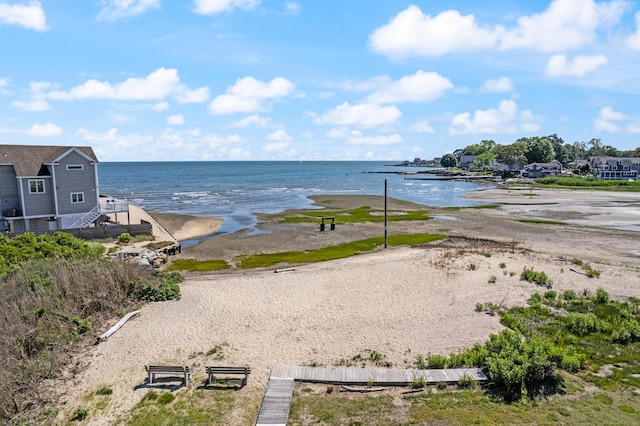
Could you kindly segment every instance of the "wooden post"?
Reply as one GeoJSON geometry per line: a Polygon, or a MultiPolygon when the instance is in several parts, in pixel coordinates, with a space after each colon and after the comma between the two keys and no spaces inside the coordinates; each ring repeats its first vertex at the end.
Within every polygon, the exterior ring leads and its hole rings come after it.
{"type": "Polygon", "coordinates": [[[384,247],[386,250],[387,246],[387,179],[385,179],[384,184],[384,247]]]}

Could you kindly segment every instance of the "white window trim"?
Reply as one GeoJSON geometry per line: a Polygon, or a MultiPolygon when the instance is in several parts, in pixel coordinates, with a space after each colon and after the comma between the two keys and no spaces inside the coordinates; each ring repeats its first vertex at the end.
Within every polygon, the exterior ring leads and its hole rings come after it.
{"type": "Polygon", "coordinates": [[[73,192],[75,193],[70,193],[70,196],[71,204],[83,204],[85,201],[84,192],[73,192]],[[80,195],[81,201],[74,201],[74,195],[80,195]]]}
{"type": "Polygon", "coordinates": [[[44,179],[29,179],[28,182],[28,186],[29,194],[45,194],[46,192],[46,187],[44,179]],[[42,184],[42,191],[32,191],[32,187],[31,184],[32,182],[36,182],[36,190],[38,185],[37,182],[41,182],[42,184]]]}
{"type": "Polygon", "coordinates": [[[66,165],[66,170],[84,170],[84,165],[80,164],[70,164],[66,165]]]}

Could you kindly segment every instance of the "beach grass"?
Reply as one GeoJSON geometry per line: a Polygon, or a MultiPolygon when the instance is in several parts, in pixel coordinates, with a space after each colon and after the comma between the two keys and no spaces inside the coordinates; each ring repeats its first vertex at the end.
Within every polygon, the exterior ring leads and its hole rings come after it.
{"type": "Polygon", "coordinates": [[[458,207],[454,206],[444,207],[443,210],[450,211],[458,211],[464,209],[497,209],[499,205],[491,204],[485,204],[483,205],[479,205],[462,207],[458,207]]]}
{"type": "Polygon", "coordinates": [[[579,177],[573,176],[571,177],[548,177],[537,179],[532,187],[543,188],[566,189],[597,190],[601,190],[623,192],[640,192],[640,180],[628,181],[630,180],[601,180],[592,176],[586,177],[579,177]]]}
{"type": "MultiPolygon", "coordinates": [[[[376,237],[312,250],[246,255],[237,257],[237,263],[240,267],[245,269],[254,268],[267,267],[283,263],[288,264],[293,264],[317,262],[344,258],[352,256],[379,248],[384,245],[384,241],[383,237],[376,237]]],[[[387,239],[388,246],[412,245],[425,244],[446,238],[446,235],[440,234],[403,234],[389,236],[387,239]]]]}
{"type": "MultiPolygon", "coordinates": [[[[302,223],[319,220],[323,217],[333,217],[336,224],[376,222],[384,221],[384,210],[374,209],[368,206],[363,206],[353,209],[336,209],[304,210],[299,211],[299,214],[291,215],[291,210],[281,214],[267,215],[266,219],[289,223],[302,223]]],[[[394,221],[426,220],[430,219],[427,211],[423,210],[395,210],[387,210],[387,221],[394,221]]]]}
{"type": "Polygon", "coordinates": [[[215,271],[229,269],[230,265],[224,260],[201,260],[203,261],[192,259],[177,259],[172,261],[170,265],[164,270],[171,271],[187,271],[198,272],[215,271]]]}

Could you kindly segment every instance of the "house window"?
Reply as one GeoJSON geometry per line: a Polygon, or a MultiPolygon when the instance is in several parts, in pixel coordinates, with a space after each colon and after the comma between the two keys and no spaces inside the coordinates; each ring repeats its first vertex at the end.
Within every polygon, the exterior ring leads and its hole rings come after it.
{"type": "Polygon", "coordinates": [[[66,170],[83,170],[84,168],[85,167],[81,164],[79,165],[66,165],[66,170]]]}
{"type": "Polygon", "coordinates": [[[80,203],[84,203],[84,194],[83,192],[80,192],[76,193],[71,193],[71,203],[74,204],[80,203]]]}
{"type": "Polygon", "coordinates": [[[38,179],[40,180],[30,180],[28,181],[29,189],[29,193],[33,194],[40,193],[45,193],[45,189],[44,180],[38,179]]]}

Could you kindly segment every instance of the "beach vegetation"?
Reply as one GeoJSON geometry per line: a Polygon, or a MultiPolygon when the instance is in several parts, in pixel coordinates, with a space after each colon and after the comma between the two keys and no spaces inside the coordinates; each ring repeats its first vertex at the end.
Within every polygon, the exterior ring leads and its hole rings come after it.
{"type": "Polygon", "coordinates": [[[82,421],[88,418],[89,414],[89,412],[86,408],[82,407],[78,407],[74,412],[71,418],[71,421],[82,421]]]}
{"type": "MultiPolygon", "coordinates": [[[[294,264],[316,262],[345,258],[373,250],[384,246],[384,239],[381,237],[377,237],[312,250],[291,252],[283,252],[267,254],[258,254],[239,256],[236,262],[242,268],[254,268],[267,267],[283,263],[288,264],[294,264]]],[[[413,245],[427,244],[434,241],[445,239],[447,235],[439,234],[399,234],[389,236],[386,243],[390,246],[413,245]]]]}
{"type": "Polygon", "coordinates": [[[601,190],[612,191],[633,192],[640,191],[640,180],[631,181],[627,180],[603,180],[599,179],[594,176],[587,176],[553,177],[548,177],[536,179],[535,187],[553,188],[591,190],[601,190]]]}
{"type": "Polygon", "coordinates": [[[493,275],[488,279],[488,283],[491,284],[493,284],[497,282],[497,277],[494,275],[493,275]]]}
{"type": "Polygon", "coordinates": [[[117,238],[118,243],[121,244],[125,244],[129,243],[132,239],[132,237],[130,233],[124,232],[125,233],[121,233],[117,238]]]}
{"type": "MultiPolygon", "coordinates": [[[[291,214],[291,211],[265,216],[269,220],[276,220],[287,223],[298,223],[317,222],[323,217],[333,217],[336,224],[379,222],[384,221],[384,210],[373,209],[369,206],[362,206],[354,209],[313,209],[296,211],[298,214],[291,214]]],[[[391,210],[387,210],[387,221],[405,221],[426,220],[431,219],[426,210],[400,210],[395,209],[391,210]]]]}
{"type": "Polygon", "coordinates": [[[171,261],[171,264],[165,268],[165,271],[178,271],[201,272],[208,272],[229,269],[230,267],[229,263],[223,260],[206,260],[184,259],[176,259],[171,261]]]}
{"type": "Polygon", "coordinates": [[[530,268],[525,267],[521,275],[521,279],[544,287],[551,288],[553,283],[551,279],[547,275],[546,273],[541,271],[537,272],[530,268]]]}
{"type": "Polygon", "coordinates": [[[590,278],[599,278],[601,273],[602,272],[591,267],[591,265],[579,259],[575,258],[571,260],[573,264],[582,267],[585,272],[586,273],[584,274],[590,278]]]}
{"type": "Polygon", "coordinates": [[[477,269],[477,265],[474,263],[472,263],[467,266],[467,270],[472,271],[476,270],[477,269]]]}
{"type": "Polygon", "coordinates": [[[141,302],[179,298],[179,283],[182,279],[181,274],[157,272],[152,269],[106,259],[84,242],[66,233],[38,236],[28,233],[12,238],[0,237],[0,262],[3,278],[0,285],[0,310],[3,314],[4,325],[0,330],[0,359],[13,360],[0,365],[0,375],[3,379],[3,385],[0,389],[0,423],[9,419],[37,414],[28,407],[47,407],[46,396],[38,390],[43,379],[57,378],[67,361],[74,344],[93,342],[92,332],[105,322],[138,307],[141,302]]]}
{"type": "Polygon", "coordinates": [[[501,269],[505,269],[506,267],[506,263],[504,262],[500,262],[499,266],[501,269]]]}

